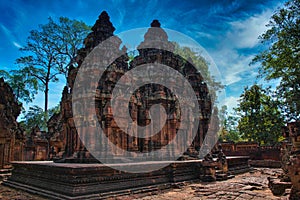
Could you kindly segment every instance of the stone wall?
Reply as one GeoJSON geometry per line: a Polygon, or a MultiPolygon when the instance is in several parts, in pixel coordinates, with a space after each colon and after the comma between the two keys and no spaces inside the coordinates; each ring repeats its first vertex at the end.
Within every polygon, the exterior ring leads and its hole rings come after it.
{"type": "Polygon", "coordinates": [[[22,149],[23,149],[24,139],[23,131],[20,127],[16,120],[21,110],[21,105],[17,101],[10,86],[5,82],[3,78],[0,78],[0,120],[0,168],[10,168],[10,161],[17,160],[23,160],[22,149]]]}
{"type": "Polygon", "coordinates": [[[281,146],[273,146],[275,147],[269,146],[259,146],[258,143],[252,142],[247,142],[233,143],[227,142],[229,143],[222,143],[222,149],[226,156],[249,156],[251,160],[268,160],[279,161],[281,160],[280,153],[281,146]]]}
{"type": "Polygon", "coordinates": [[[62,158],[65,153],[66,143],[66,138],[64,134],[63,133],[61,120],[61,116],[62,117],[61,112],[53,115],[49,120],[47,124],[48,128],[49,143],[49,159],[51,160],[56,157],[58,158],[62,158]]]}
{"type": "Polygon", "coordinates": [[[37,126],[33,128],[29,136],[26,137],[26,141],[24,147],[24,160],[29,161],[38,161],[47,160],[49,159],[48,154],[49,156],[49,146],[50,148],[47,138],[47,134],[45,131],[41,131],[38,126],[37,126]]]}
{"type": "Polygon", "coordinates": [[[298,122],[294,122],[288,123],[289,136],[292,142],[292,148],[289,154],[290,155],[288,163],[286,163],[288,172],[288,177],[289,175],[292,184],[292,188],[290,196],[290,199],[294,200],[299,199],[300,199],[300,121],[296,121],[298,122]]]}

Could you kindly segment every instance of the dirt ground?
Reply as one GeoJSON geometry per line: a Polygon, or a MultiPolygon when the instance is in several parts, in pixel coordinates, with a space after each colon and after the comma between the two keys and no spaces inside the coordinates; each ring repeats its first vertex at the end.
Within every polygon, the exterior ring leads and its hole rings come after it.
{"type": "MultiPolygon", "coordinates": [[[[288,200],[288,193],[281,197],[274,196],[268,188],[267,176],[275,176],[282,171],[278,169],[258,168],[260,169],[254,169],[252,172],[238,175],[234,178],[224,181],[220,181],[212,183],[200,183],[186,184],[179,188],[153,195],[148,195],[143,197],[131,196],[124,196],[116,198],[119,200],[203,200],[224,200],[234,199],[239,200],[246,200],[250,199],[257,200],[288,200]]],[[[0,199],[7,200],[46,200],[46,198],[19,190],[14,189],[1,185],[0,186],[0,199]]]]}

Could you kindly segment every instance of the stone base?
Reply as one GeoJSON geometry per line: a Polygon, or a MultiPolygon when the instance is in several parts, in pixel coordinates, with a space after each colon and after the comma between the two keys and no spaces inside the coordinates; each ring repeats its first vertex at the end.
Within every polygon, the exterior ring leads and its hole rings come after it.
{"type": "Polygon", "coordinates": [[[0,181],[6,180],[10,175],[11,177],[11,173],[12,169],[0,169],[0,181]]]}
{"type": "Polygon", "coordinates": [[[234,175],[243,173],[248,172],[251,170],[249,163],[249,156],[229,156],[231,157],[226,157],[228,165],[228,174],[230,175],[234,175]]]}
{"type": "MultiPolygon", "coordinates": [[[[147,193],[170,188],[178,183],[189,181],[199,180],[201,169],[201,160],[195,160],[193,161],[179,161],[169,162],[168,166],[159,170],[147,173],[139,173],[135,174],[122,172],[101,164],[73,164],[47,162],[13,162],[14,169],[10,178],[2,184],[21,189],[29,192],[38,194],[53,199],[99,199],[137,193],[147,193]]],[[[139,165],[146,167],[145,165],[154,165],[161,164],[161,162],[151,162],[147,163],[135,163],[125,164],[134,166],[139,165]]]]}
{"type": "Polygon", "coordinates": [[[280,161],[268,160],[249,160],[249,165],[253,167],[257,167],[270,168],[281,168],[281,163],[280,161]]]}
{"type": "MultiPolygon", "coordinates": [[[[47,197],[53,199],[104,199],[124,195],[143,193],[148,195],[158,191],[168,189],[185,182],[200,181],[204,174],[204,168],[202,164],[202,160],[188,160],[186,161],[161,161],[114,164],[106,165],[94,163],[95,164],[73,163],[55,163],[51,161],[47,161],[39,162],[35,161],[25,162],[13,162],[13,167],[12,176],[2,183],[9,186],[47,197]],[[160,166],[164,163],[166,167],[147,173],[128,173],[117,170],[111,167],[123,166],[143,169],[150,166],[160,166]]],[[[244,157],[231,157],[227,159],[229,166],[229,170],[234,171],[230,166],[234,167],[233,163],[243,165],[249,161],[244,157]]]]}

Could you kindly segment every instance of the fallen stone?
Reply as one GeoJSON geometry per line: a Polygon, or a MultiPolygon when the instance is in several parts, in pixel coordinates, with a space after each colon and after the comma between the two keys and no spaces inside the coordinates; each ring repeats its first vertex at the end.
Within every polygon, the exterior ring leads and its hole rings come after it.
{"type": "Polygon", "coordinates": [[[283,182],[279,179],[272,178],[268,177],[269,184],[268,184],[270,189],[274,195],[280,196],[284,194],[287,188],[288,189],[292,187],[292,186],[291,182],[283,182]]]}
{"type": "Polygon", "coordinates": [[[243,187],[242,190],[251,190],[249,191],[257,190],[261,190],[264,188],[255,186],[248,185],[248,186],[243,187]]]}

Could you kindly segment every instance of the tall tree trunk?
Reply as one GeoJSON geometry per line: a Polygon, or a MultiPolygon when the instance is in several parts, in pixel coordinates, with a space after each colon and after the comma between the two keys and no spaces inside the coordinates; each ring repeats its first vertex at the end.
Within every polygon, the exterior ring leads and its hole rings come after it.
{"type": "Polygon", "coordinates": [[[48,113],[48,92],[49,90],[48,85],[48,81],[45,85],[45,91],[44,92],[45,96],[44,107],[44,111],[46,114],[47,117],[48,113]]]}
{"type": "Polygon", "coordinates": [[[50,78],[50,74],[52,59],[52,57],[51,57],[48,64],[46,77],[45,80],[45,105],[44,110],[46,118],[46,122],[48,119],[48,97],[49,87],[49,83],[51,79],[50,78]]]}

